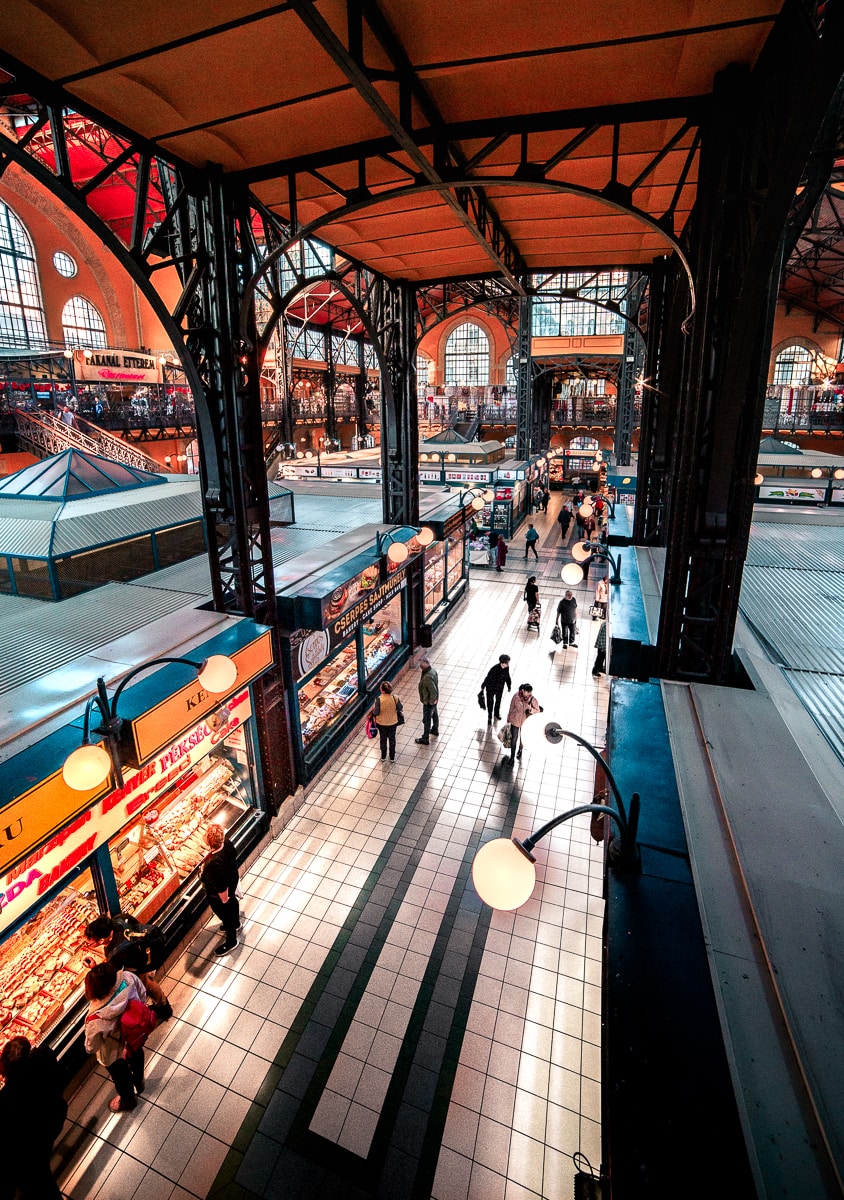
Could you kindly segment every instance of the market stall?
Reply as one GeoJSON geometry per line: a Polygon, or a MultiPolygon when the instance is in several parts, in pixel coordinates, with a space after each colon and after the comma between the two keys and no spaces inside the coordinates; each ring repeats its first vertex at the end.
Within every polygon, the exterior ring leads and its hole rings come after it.
{"type": "Polygon", "coordinates": [[[69,788],[61,774],[62,763],[81,738],[78,724],[65,727],[0,764],[0,794],[6,835],[0,849],[0,1044],[21,1033],[35,1043],[45,1038],[60,1052],[77,1038],[83,1011],[85,927],[97,915],[124,911],[143,921],[156,920],[174,942],[195,917],[201,902],[200,867],[205,855],[204,832],[210,822],[222,824],[243,856],[267,827],[257,784],[258,748],[253,729],[250,683],[273,663],[270,631],[245,621],[195,649],[197,654],[225,653],[237,664],[238,674],[230,694],[210,695],[193,683],[172,690],[173,668],[166,668],[123,693],[126,731],[123,786],[115,791],[111,779],[88,793],[69,788]]]}
{"type": "MultiPolygon", "coordinates": [[[[411,528],[387,531],[383,544],[349,555],[344,537],[319,548],[323,566],[312,572],[299,570],[296,559],[284,566],[292,582],[278,591],[277,606],[284,661],[285,681],[289,694],[297,699],[291,705],[291,720],[298,777],[304,782],[312,778],[372,702],[382,679],[394,676],[410,654],[410,626],[409,581],[425,550],[411,528]],[[388,538],[400,542],[407,550],[407,557],[397,566],[387,558],[388,538]],[[324,562],[333,545],[336,557],[324,562]]],[[[431,559],[431,578],[435,577],[440,560],[431,559]]]]}

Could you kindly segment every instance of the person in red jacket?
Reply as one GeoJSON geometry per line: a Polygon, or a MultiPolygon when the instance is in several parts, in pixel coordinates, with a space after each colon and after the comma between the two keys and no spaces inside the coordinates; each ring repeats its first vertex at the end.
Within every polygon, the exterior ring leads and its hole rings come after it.
{"type": "Polygon", "coordinates": [[[505,564],[508,550],[508,547],[503,536],[500,534],[496,546],[496,570],[500,572],[505,564]]]}

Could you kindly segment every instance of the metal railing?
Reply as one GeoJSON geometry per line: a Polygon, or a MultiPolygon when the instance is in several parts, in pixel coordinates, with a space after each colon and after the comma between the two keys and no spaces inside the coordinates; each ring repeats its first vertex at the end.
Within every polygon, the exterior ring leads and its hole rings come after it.
{"type": "Polygon", "coordinates": [[[60,453],[69,448],[75,448],[99,455],[128,466],[154,473],[164,473],[164,468],[154,459],[106,431],[82,422],[92,430],[92,434],[86,433],[75,424],[68,424],[52,413],[40,412],[36,414],[16,408],[14,415],[18,436],[23,441],[49,455],[60,453]]]}

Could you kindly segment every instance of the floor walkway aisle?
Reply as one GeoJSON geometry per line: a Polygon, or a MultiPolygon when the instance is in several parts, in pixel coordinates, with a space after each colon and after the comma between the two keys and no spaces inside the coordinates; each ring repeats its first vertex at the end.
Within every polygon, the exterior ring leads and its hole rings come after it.
{"type": "MultiPolygon", "coordinates": [[[[550,513],[535,522],[548,536],[537,567],[515,552],[503,573],[474,571],[468,598],[439,633],[431,656],[440,676],[440,735],[427,747],[415,745],[422,719],[412,670],[396,684],[407,711],[395,763],[383,763],[362,731],[312,786],[299,813],[273,842],[267,843],[244,877],[242,946],[222,961],[211,956],[219,936],[210,920],[171,969],[166,988],[177,1015],[149,1040],[146,1091],[133,1114],[110,1114],[111,1084],[100,1067],[74,1097],[61,1148],[70,1159],[60,1184],[71,1200],[178,1200],[189,1197],[383,1197],[387,1200],[524,1200],[571,1195],[575,1150],[599,1164],[602,853],[590,840],[587,817],[565,824],[537,847],[538,884],[533,897],[517,914],[497,914],[480,904],[470,881],[471,860],[482,840],[501,835],[525,836],[557,812],[592,799],[593,759],[569,741],[560,759],[529,756],[511,766],[475,700],[482,678],[499,653],[510,652],[514,686],[529,680],[541,704],[600,747],[605,733],[607,687],[591,677],[595,625],[582,619],[579,649],[555,652],[549,635],[561,589],[557,494],[550,513]],[[544,608],[541,632],[527,631],[522,589],[530,567],[538,575],[544,608]]],[[[584,585],[578,602],[585,615],[591,596],[584,585]]]]}

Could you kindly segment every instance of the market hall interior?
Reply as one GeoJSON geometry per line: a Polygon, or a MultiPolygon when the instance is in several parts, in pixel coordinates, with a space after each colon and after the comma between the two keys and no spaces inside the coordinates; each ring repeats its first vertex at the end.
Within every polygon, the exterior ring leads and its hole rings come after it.
{"type": "Polygon", "coordinates": [[[153,4],[122,23],[90,6],[10,0],[0,15],[0,615],[0,1041],[24,1037],[56,1054],[72,1105],[53,1163],[65,1195],[316,1195],[342,1184],[352,1195],[496,1196],[715,1194],[727,1160],[733,1194],[841,1195],[841,1013],[835,1001],[840,924],[842,633],[844,367],[841,250],[844,188],[842,2],[724,0],[705,15],[676,0],[623,10],[349,0],[218,11],[153,4]],[[110,1110],[108,1075],[82,1052],[87,921],[120,909],[161,928],[174,1015],[148,1041],[146,1087],[125,1112],[110,1110]],[[504,649],[545,710],[526,719],[524,754],[510,765],[476,698],[482,677],[504,649]],[[241,929],[208,923],[208,825],[225,829],[244,883],[241,929]],[[393,764],[364,736],[364,718],[391,684],[405,705],[393,764]],[[566,587],[580,603],[578,645],[558,648],[550,635],[566,587]],[[441,678],[440,726],[416,690],[426,655],[441,678]],[[606,624],[589,615],[601,572],[606,580],[606,624]],[[542,605],[528,622],[523,587],[533,573],[542,605]],[[513,873],[524,889],[511,909],[497,892],[513,873]],[[577,521],[556,520],[571,497],[577,521]]]}

